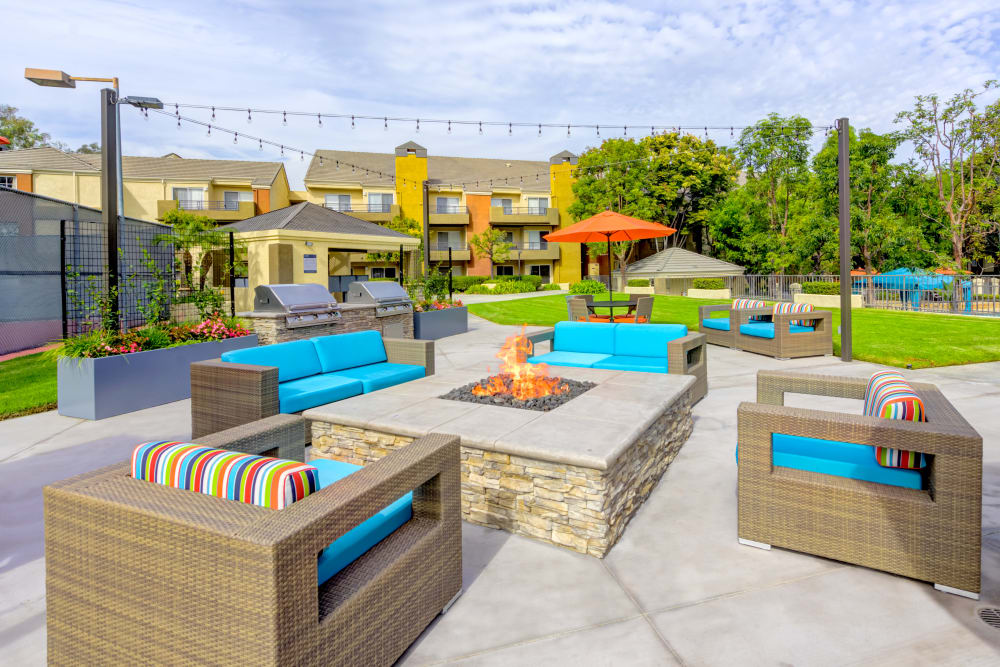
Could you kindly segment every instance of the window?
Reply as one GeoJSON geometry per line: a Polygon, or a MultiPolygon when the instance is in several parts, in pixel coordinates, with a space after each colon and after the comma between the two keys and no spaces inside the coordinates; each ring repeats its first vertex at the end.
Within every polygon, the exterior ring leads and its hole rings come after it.
{"type": "Polygon", "coordinates": [[[512,210],[512,198],[497,198],[495,197],[491,199],[491,207],[502,207],[505,214],[511,214],[512,210]]]}
{"type": "Polygon", "coordinates": [[[514,233],[510,231],[505,231],[502,241],[505,243],[510,244],[516,248],[516,245],[514,237],[514,233]]]}
{"type": "Polygon", "coordinates": [[[501,265],[495,267],[496,276],[514,276],[514,265],[501,265]]]}
{"type": "Polygon", "coordinates": [[[16,189],[16,182],[14,176],[0,176],[0,188],[16,189]]]}
{"type": "Polygon", "coordinates": [[[380,278],[396,279],[396,267],[371,267],[371,279],[380,278]]]}
{"type": "Polygon", "coordinates": [[[436,213],[459,213],[459,197],[436,197],[436,213]]]}
{"type": "Polygon", "coordinates": [[[544,265],[532,265],[528,266],[530,275],[539,276],[544,280],[542,281],[546,283],[550,282],[550,275],[551,267],[546,264],[544,265]]]}
{"type": "Polygon", "coordinates": [[[225,191],[223,194],[223,202],[225,210],[238,210],[240,201],[252,201],[252,192],[230,191],[225,191]]]}
{"type": "Polygon", "coordinates": [[[446,250],[450,248],[454,250],[462,249],[461,236],[460,232],[456,231],[439,231],[436,235],[437,240],[436,249],[441,250],[446,250]]]}
{"type": "Polygon", "coordinates": [[[351,204],[351,199],[350,195],[345,195],[327,194],[325,197],[325,206],[335,211],[348,212],[352,211],[351,204]]]}
{"type": "Polygon", "coordinates": [[[525,249],[532,250],[543,250],[547,248],[547,243],[542,237],[543,232],[538,230],[528,230],[525,232],[527,238],[525,246],[525,249]]]}
{"type": "Polygon", "coordinates": [[[178,201],[178,208],[188,210],[197,210],[204,209],[204,189],[200,188],[182,188],[174,187],[172,190],[172,196],[174,200],[178,201]]]}
{"type": "Polygon", "coordinates": [[[368,193],[368,212],[381,212],[386,213],[390,212],[393,198],[392,193],[368,193]]]}
{"type": "Polygon", "coordinates": [[[548,197],[542,197],[540,198],[528,198],[528,214],[544,215],[547,213],[548,203],[548,197]]]}

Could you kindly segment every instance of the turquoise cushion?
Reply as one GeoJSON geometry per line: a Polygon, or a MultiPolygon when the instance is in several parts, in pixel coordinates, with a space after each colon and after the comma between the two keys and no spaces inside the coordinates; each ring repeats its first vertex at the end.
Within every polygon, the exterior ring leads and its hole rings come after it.
{"type": "Polygon", "coordinates": [[[364,391],[360,380],[341,377],[329,374],[325,374],[303,378],[282,383],[278,385],[279,407],[280,413],[293,413],[360,394],[364,391]]]}
{"type": "Polygon", "coordinates": [[[553,351],[577,352],[609,355],[614,353],[614,329],[619,325],[604,323],[572,322],[557,322],[554,328],[553,351]]]}
{"type": "Polygon", "coordinates": [[[387,361],[387,357],[380,332],[373,330],[362,331],[328,336],[312,338],[311,342],[315,347],[322,368],[321,372],[326,373],[387,361]]]}
{"type": "Polygon", "coordinates": [[[318,374],[322,371],[315,347],[309,340],[300,340],[224,352],[221,356],[222,361],[234,363],[269,366],[276,366],[279,370],[278,377],[279,383],[318,374]]]}
{"type": "Polygon", "coordinates": [[[614,333],[614,355],[641,357],[661,357],[665,359],[668,353],[667,345],[670,341],[685,337],[688,333],[687,326],[678,324],[630,324],[625,323],[616,325],[614,333]]]}
{"type": "Polygon", "coordinates": [[[425,366],[382,362],[354,368],[345,369],[332,374],[336,376],[360,380],[363,386],[364,393],[368,393],[398,384],[425,377],[425,366]]]}
{"type": "MultiPolygon", "coordinates": [[[[757,337],[774,339],[774,324],[771,322],[752,322],[740,326],[740,334],[757,337]]],[[[814,327],[808,326],[790,325],[789,331],[792,333],[814,332],[814,327]]]]}
{"type": "Polygon", "coordinates": [[[923,478],[919,470],[883,467],[877,463],[873,446],[774,433],[772,437],[772,460],[774,465],[913,489],[923,489],[923,478]]]}
{"type": "Polygon", "coordinates": [[[592,367],[602,369],[647,372],[668,373],[668,363],[666,357],[653,357],[614,355],[594,364],[592,367]]]}
{"type": "Polygon", "coordinates": [[[701,324],[702,328],[706,328],[724,331],[730,331],[730,322],[729,318],[723,318],[709,318],[703,319],[701,324]]]}
{"type": "MultiPolygon", "coordinates": [[[[321,585],[409,520],[412,516],[412,492],[405,495],[381,511],[361,523],[337,539],[320,553],[318,560],[318,584],[321,585]]],[[[360,469],[360,466],[327,459],[314,459],[308,462],[319,470],[319,489],[330,485],[360,469]]]]}
{"type": "Polygon", "coordinates": [[[534,364],[543,363],[554,365],[578,367],[592,367],[595,363],[604,360],[611,355],[580,352],[574,352],[556,351],[532,357],[528,357],[527,361],[534,364]]]}

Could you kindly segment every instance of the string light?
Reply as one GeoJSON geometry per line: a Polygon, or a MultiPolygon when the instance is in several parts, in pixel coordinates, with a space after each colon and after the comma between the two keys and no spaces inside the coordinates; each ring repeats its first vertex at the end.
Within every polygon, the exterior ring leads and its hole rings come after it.
{"type": "Polygon", "coordinates": [[[319,156],[319,163],[320,167],[324,166],[324,160],[322,156],[319,156]]]}
{"type": "Polygon", "coordinates": [[[212,107],[211,120],[214,122],[216,120],[215,113],[215,107],[214,106],[212,107]]]}
{"type": "Polygon", "coordinates": [[[627,126],[624,126],[623,129],[624,133],[623,131],[624,136],[628,137],[627,136],[627,126]]]}
{"type": "Polygon", "coordinates": [[[282,122],[283,126],[287,126],[287,112],[282,111],[283,118],[282,122]]]}
{"type": "Polygon", "coordinates": [[[567,125],[567,137],[570,137],[570,125],[567,125]]]}
{"type": "Polygon", "coordinates": [[[388,131],[388,121],[387,117],[384,117],[384,131],[388,131]]]}
{"type": "MultiPolygon", "coordinates": [[[[211,124],[208,125],[208,129],[206,135],[206,136],[210,137],[211,135],[211,124]]],[[[148,114],[147,117],[148,119],[148,114]]],[[[144,110],[145,112],[145,109],[144,110]]]]}
{"type": "Polygon", "coordinates": [[[321,128],[322,128],[323,124],[322,122],[322,118],[321,114],[317,113],[318,127],[321,128]]]}
{"type": "Polygon", "coordinates": [[[262,152],[263,150],[263,141],[259,139],[259,151],[262,152]]]}
{"type": "Polygon", "coordinates": [[[420,122],[419,118],[417,119],[416,120],[416,133],[418,133],[419,135],[420,129],[420,122]]]}
{"type": "Polygon", "coordinates": [[[281,146],[280,147],[280,154],[283,158],[284,154],[284,149],[283,145],[281,146]]]}
{"type": "Polygon", "coordinates": [[[540,123],[538,126],[538,137],[541,137],[542,133],[542,127],[540,123]]]}
{"type": "Polygon", "coordinates": [[[302,151],[300,151],[300,162],[303,161],[304,161],[304,152],[302,151]]]}
{"type": "Polygon", "coordinates": [[[238,132],[234,132],[234,136],[233,141],[234,144],[237,144],[238,140],[238,132]]]}
{"type": "Polygon", "coordinates": [[[351,119],[351,129],[354,130],[355,128],[355,118],[352,114],[351,119]]]}
{"type": "Polygon", "coordinates": [[[452,121],[448,120],[447,129],[447,133],[450,135],[452,131],[451,126],[451,122],[452,121]]]}
{"type": "Polygon", "coordinates": [[[252,110],[248,108],[247,111],[247,122],[248,124],[252,123],[251,111],[252,110]]]}
{"type": "Polygon", "coordinates": [[[600,133],[599,126],[598,124],[596,127],[596,136],[599,137],[600,137],[600,133]]]}
{"type": "Polygon", "coordinates": [[[512,136],[512,123],[508,123],[508,136],[512,136]]]}
{"type": "Polygon", "coordinates": [[[483,131],[482,122],[481,120],[479,123],[479,135],[483,135],[483,131]]]}

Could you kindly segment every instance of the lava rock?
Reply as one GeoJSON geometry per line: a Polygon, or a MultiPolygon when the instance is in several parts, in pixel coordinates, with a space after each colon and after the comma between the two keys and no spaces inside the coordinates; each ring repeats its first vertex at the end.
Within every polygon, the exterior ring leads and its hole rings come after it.
{"type": "Polygon", "coordinates": [[[511,386],[509,380],[510,376],[501,374],[500,376],[492,376],[454,389],[439,397],[443,399],[540,411],[549,411],[564,404],[594,387],[597,383],[580,381],[562,378],[560,382],[568,387],[568,391],[558,394],[551,394],[546,396],[524,400],[517,399],[511,393],[502,393],[480,396],[472,393],[472,389],[479,385],[487,385],[493,377],[499,377],[507,387],[511,386]]]}

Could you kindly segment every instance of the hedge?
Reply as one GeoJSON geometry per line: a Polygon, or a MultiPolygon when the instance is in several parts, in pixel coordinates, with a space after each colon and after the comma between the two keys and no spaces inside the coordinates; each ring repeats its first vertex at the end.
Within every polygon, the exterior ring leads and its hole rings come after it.
{"type": "Polygon", "coordinates": [[[840,282],[823,282],[815,281],[813,282],[802,282],[802,292],[806,294],[827,295],[838,295],[840,292],[840,282]]]}
{"type": "Polygon", "coordinates": [[[627,286],[632,287],[649,287],[650,283],[649,279],[629,279],[627,282],[627,286]]]}
{"type": "Polygon", "coordinates": [[[540,276],[527,274],[529,275],[512,275],[498,276],[492,281],[499,283],[503,282],[526,281],[536,285],[536,290],[542,283],[542,279],[540,276]]]}
{"type": "Polygon", "coordinates": [[[549,284],[544,284],[540,286],[539,290],[545,291],[560,290],[561,288],[559,284],[553,283],[547,283],[549,284]]]}
{"type": "Polygon", "coordinates": [[[531,281],[525,280],[505,280],[497,283],[495,287],[490,290],[490,294],[511,294],[533,292],[537,290],[538,286],[531,281]]]}
{"type": "Polygon", "coordinates": [[[464,292],[470,287],[481,284],[487,281],[487,277],[483,276],[476,276],[463,275],[459,276],[453,276],[453,291],[464,292]]]}
{"type": "Polygon", "coordinates": [[[725,289],[725,281],[721,278],[697,278],[693,280],[692,285],[694,289],[701,289],[710,290],[725,289]]]}
{"type": "Polygon", "coordinates": [[[587,294],[596,295],[605,293],[607,288],[603,283],[596,280],[589,279],[585,279],[574,283],[570,286],[569,293],[574,294],[587,294]]]}

